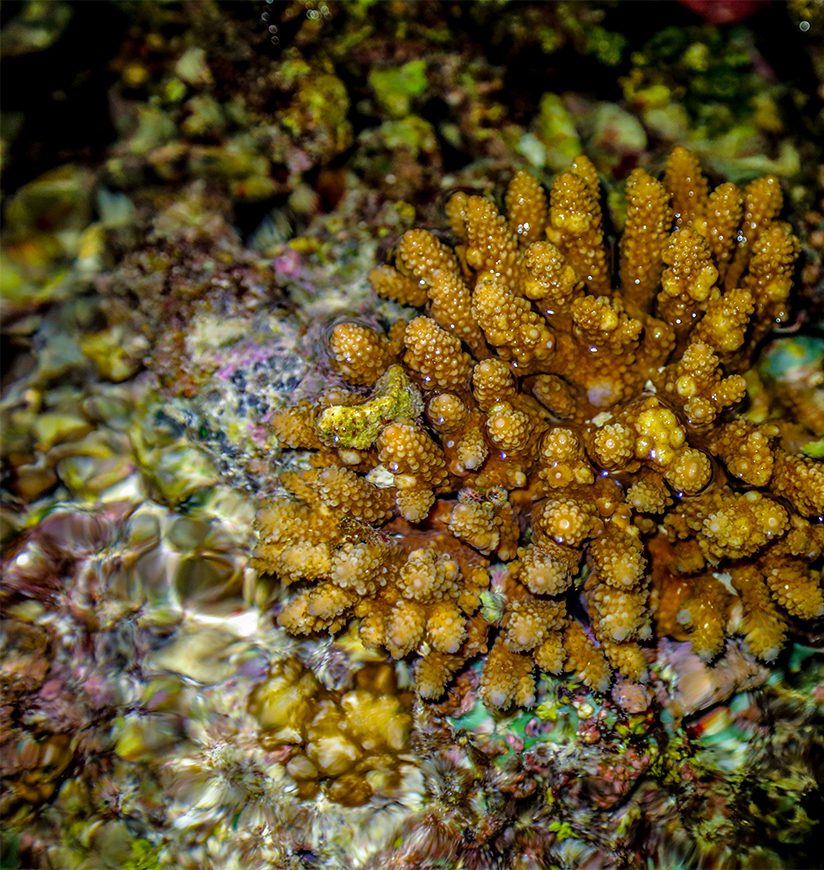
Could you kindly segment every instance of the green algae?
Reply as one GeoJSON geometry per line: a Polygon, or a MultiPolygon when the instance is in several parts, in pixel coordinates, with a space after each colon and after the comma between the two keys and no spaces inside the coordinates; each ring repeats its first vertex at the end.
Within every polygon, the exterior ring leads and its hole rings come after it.
{"type": "Polygon", "coordinates": [[[5,56],[23,55],[44,50],[56,43],[61,37],[70,23],[73,13],[72,4],[56,0],[32,0],[22,5],[21,11],[0,30],[0,51],[5,56]]]}
{"type": "Polygon", "coordinates": [[[148,349],[148,342],[145,337],[130,332],[124,324],[116,324],[108,328],[85,336],[80,341],[80,350],[95,366],[98,372],[104,379],[115,382],[122,382],[134,376],[142,366],[143,356],[148,349]]]}
{"type": "Polygon", "coordinates": [[[387,114],[394,118],[401,118],[409,114],[413,100],[424,93],[428,85],[425,60],[417,59],[400,66],[384,69],[374,69],[369,72],[368,80],[375,93],[379,106],[385,110],[387,114]]]}
{"type": "Polygon", "coordinates": [[[573,159],[583,151],[573,117],[558,94],[546,92],[540,99],[539,111],[532,124],[532,132],[524,135],[519,143],[518,150],[538,168],[565,169],[573,159]]]}
{"type": "Polygon", "coordinates": [[[201,47],[189,47],[181,56],[176,63],[174,69],[177,76],[189,85],[200,87],[212,84],[212,75],[206,60],[206,51],[201,47]]]}
{"type": "Polygon", "coordinates": [[[154,399],[134,421],[129,433],[136,460],[145,478],[156,491],[160,499],[171,505],[177,505],[202,489],[213,486],[219,481],[219,475],[209,456],[202,449],[186,440],[185,422],[180,416],[180,410],[154,399]]]}
{"type": "Polygon", "coordinates": [[[363,450],[368,449],[375,441],[382,427],[387,423],[394,420],[413,419],[423,412],[423,402],[417,389],[411,382],[402,367],[393,364],[376,384],[373,398],[360,405],[336,405],[325,409],[318,420],[317,427],[322,438],[339,447],[348,447],[363,450]]]}
{"type": "Polygon", "coordinates": [[[437,150],[437,140],[435,132],[431,124],[426,120],[412,114],[400,120],[392,120],[384,122],[377,132],[382,138],[387,148],[394,149],[403,147],[409,150],[411,157],[416,158],[421,154],[430,154],[437,150]]]}

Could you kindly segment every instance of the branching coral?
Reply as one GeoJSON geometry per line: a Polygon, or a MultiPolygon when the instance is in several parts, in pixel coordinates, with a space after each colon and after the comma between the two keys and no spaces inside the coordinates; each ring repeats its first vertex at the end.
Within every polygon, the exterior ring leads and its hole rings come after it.
{"type": "Polygon", "coordinates": [[[594,166],[583,156],[555,180],[548,198],[536,180],[519,171],[506,192],[506,218],[488,198],[457,193],[446,206],[455,248],[424,229],[410,230],[399,241],[394,264],[372,272],[377,293],[424,309],[422,313],[387,337],[353,323],[335,326],[330,342],[334,367],[351,383],[373,387],[372,397],[350,393],[340,405],[321,398],[318,408],[302,405],[281,414],[276,423],[283,443],[316,451],[312,469],[285,476],[294,497],[261,511],[258,566],[302,587],[281,610],[278,621],[291,632],[337,631],[356,616],[362,640],[400,658],[416,652],[418,692],[436,698],[467,659],[489,649],[481,683],[482,698],[493,708],[534,703],[534,668],[573,675],[597,691],[607,690],[614,670],[635,682],[645,676],[652,633],[691,639],[697,654],[709,660],[719,654],[729,633],[740,631],[757,657],[774,658],[795,619],[816,619],[824,608],[820,579],[824,474],[821,463],[794,453],[792,428],[771,422],[756,425],[733,415],[747,395],[744,374],[771,325],[785,318],[798,243],[778,217],[782,194],[775,178],[757,180],[742,191],[729,182],[712,190],[695,157],[680,147],[670,156],[662,182],[638,168],[626,180],[627,218],[613,265],[594,166]],[[509,563],[502,584],[503,610],[496,628],[477,615],[489,558],[509,563]]]}

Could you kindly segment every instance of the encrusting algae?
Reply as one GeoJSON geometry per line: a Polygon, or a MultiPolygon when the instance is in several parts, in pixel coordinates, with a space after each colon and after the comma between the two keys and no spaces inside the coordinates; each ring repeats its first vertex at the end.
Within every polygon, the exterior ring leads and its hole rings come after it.
{"type": "Polygon", "coordinates": [[[534,704],[534,669],[576,677],[595,690],[606,691],[615,671],[632,681],[644,680],[654,635],[688,639],[707,662],[720,654],[730,633],[742,633],[754,654],[769,662],[779,653],[792,620],[813,620],[824,612],[818,559],[824,546],[824,465],[795,451],[798,425],[779,419],[756,422],[734,414],[746,397],[746,374],[761,340],[787,317],[798,241],[779,217],[783,199],[777,178],[761,178],[741,189],[729,182],[711,190],[694,155],[676,147],[660,182],[639,167],[626,180],[626,222],[616,252],[618,282],[605,232],[596,171],[585,156],[556,178],[548,197],[534,177],[518,171],[506,192],[506,217],[489,198],[456,192],[445,208],[453,244],[422,228],[403,234],[392,265],[379,266],[370,277],[377,294],[425,310],[386,334],[357,323],[338,323],[328,343],[333,366],[356,389],[331,388],[314,404],[304,402],[275,416],[274,427],[284,446],[312,450],[310,469],[281,475],[291,497],[272,501],[259,514],[258,568],[300,587],[279,613],[279,623],[291,633],[340,632],[355,616],[362,640],[399,658],[417,654],[416,689],[423,698],[438,698],[465,661],[487,652],[480,690],[488,707],[534,704]],[[503,614],[494,627],[479,612],[491,561],[506,562],[503,614]]]}

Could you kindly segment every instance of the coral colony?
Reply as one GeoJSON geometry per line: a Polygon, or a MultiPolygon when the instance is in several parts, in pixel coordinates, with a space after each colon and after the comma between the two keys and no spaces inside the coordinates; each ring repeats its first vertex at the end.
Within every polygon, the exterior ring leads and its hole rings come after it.
{"type": "Polygon", "coordinates": [[[819,571],[812,567],[824,546],[824,465],[796,452],[795,427],[790,419],[756,423],[737,413],[760,340],[786,316],[799,242],[780,218],[783,194],[775,177],[710,188],[695,157],[682,147],[672,151],[661,182],[639,167],[627,179],[625,224],[614,253],[606,244],[596,170],[585,156],[555,178],[548,198],[534,177],[519,171],[507,186],[505,217],[490,198],[456,192],[447,203],[448,234],[413,228],[401,237],[392,264],[375,268],[370,281],[379,295],[419,309],[418,315],[383,332],[353,321],[335,325],[329,339],[331,361],[344,383],[275,416],[276,435],[287,447],[312,451],[308,468],[280,476],[288,494],[259,511],[258,567],[295,589],[277,619],[290,634],[339,633],[355,616],[361,641],[399,658],[414,657],[416,690],[423,699],[439,699],[466,662],[483,655],[482,698],[491,710],[534,705],[536,672],[572,675],[603,693],[616,677],[643,684],[659,637],[688,638],[701,659],[715,660],[731,633],[741,634],[761,661],[775,660],[792,621],[816,619],[824,607],[819,571]],[[492,561],[507,563],[494,619],[482,611],[492,561]]]}

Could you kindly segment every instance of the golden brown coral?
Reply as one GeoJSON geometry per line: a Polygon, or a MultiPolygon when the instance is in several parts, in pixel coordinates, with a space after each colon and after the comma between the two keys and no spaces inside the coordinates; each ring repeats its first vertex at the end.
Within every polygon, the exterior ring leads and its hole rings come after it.
{"type": "Polygon", "coordinates": [[[467,499],[456,504],[451,513],[449,526],[452,533],[480,551],[488,554],[496,549],[500,540],[500,534],[497,518],[491,505],[487,502],[467,499]]]}
{"type": "Polygon", "coordinates": [[[419,282],[402,274],[390,266],[382,264],[369,273],[369,281],[372,287],[379,296],[407,305],[415,307],[422,307],[427,299],[426,288],[419,282]]]}
{"type": "Polygon", "coordinates": [[[471,368],[471,359],[462,349],[460,340],[437,325],[434,320],[426,317],[418,317],[411,321],[406,328],[404,339],[406,350],[404,362],[417,375],[424,390],[441,389],[465,389],[468,385],[471,368]]]}
{"type": "Polygon", "coordinates": [[[298,546],[305,551],[310,547],[317,547],[319,553],[325,552],[331,561],[331,545],[330,536],[334,540],[339,529],[338,519],[333,511],[326,508],[317,509],[300,502],[276,501],[261,509],[258,516],[261,532],[256,552],[256,564],[262,568],[278,575],[287,584],[303,577],[304,562],[290,560],[288,554],[292,547],[298,546]]]}
{"type": "Polygon", "coordinates": [[[735,288],[720,296],[710,300],[707,304],[705,313],[695,330],[692,338],[706,344],[719,354],[729,354],[741,348],[744,343],[746,335],[755,306],[751,295],[747,289],[735,288]]]}
{"type": "Polygon", "coordinates": [[[678,226],[688,225],[703,217],[707,207],[708,193],[708,184],[696,155],[681,146],[674,148],[667,161],[663,185],[672,196],[672,206],[678,226]]]}
{"type": "Polygon", "coordinates": [[[430,301],[429,314],[444,329],[453,333],[469,346],[477,356],[483,356],[485,347],[481,331],[472,316],[470,290],[460,276],[452,272],[445,272],[437,275],[430,284],[428,295],[430,301]]]}
{"type": "MultiPolygon", "coordinates": [[[[471,316],[471,293],[462,276],[460,266],[454,252],[427,230],[413,229],[404,234],[398,246],[397,259],[400,268],[413,279],[417,287],[423,290],[429,302],[429,316],[448,332],[452,332],[469,345],[478,356],[484,352],[481,332],[471,316]]],[[[424,300],[419,298],[417,304],[422,307],[424,300]]],[[[389,283],[386,277],[381,275],[385,284],[389,283]]],[[[408,291],[404,298],[408,298],[412,295],[408,291]]],[[[392,284],[393,291],[398,282],[392,284]]]]}
{"type": "Polygon", "coordinates": [[[522,285],[523,294],[528,298],[538,302],[543,313],[548,315],[564,310],[581,289],[581,282],[577,279],[574,269],[567,262],[564,256],[556,246],[547,241],[537,241],[527,248],[525,262],[525,275],[522,285]]]}
{"type": "Polygon", "coordinates": [[[397,582],[398,590],[408,599],[425,603],[442,599],[448,594],[458,592],[456,581],[459,575],[459,568],[455,561],[444,554],[438,555],[429,550],[418,549],[410,553],[399,574],[397,582]]]}
{"type": "Polygon", "coordinates": [[[332,582],[343,589],[352,589],[360,596],[375,594],[383,584],[387,566],[397,559],[399,555],[396,549],[386,542],[376,539],[363,541],[344,541],[334,553],[329,575],[332,582]]]}
{"type": "Polygon", "coordinates": [[[706,240],[688,225],[673,235],[662,254],[666,267],[661,276],[661,291],[658,295],[658,315],[675,327],[677,335],[684,336],[693,329],[711,297],[718,278],[718,271],[713,261],[711,250],[706,240]]]}
{"type": "Polygon", "coordinates": [[[674,412],[665,406],[656,398],[650,397],[627,407],[616,422],[608,424],[591,434],[589,450],[594,460],[605,469],[624,468],[631,459],[642,460],[654,469],[663,472],[665,478],[676,490],[690,494],[697,493],[708,483],[711,471],[709,461],[700,451],[688,445],[685,429],[674,412]]]}
{"type": "Polygon", "coordinates": [[[352,322],[338,323],[333,329],[329,341],[333,364],[343,377],[351,383],[368,386],[373,386],[393,360],[395,353],[388,339],[369,327],[352,322]]]}
{"type": "Polygon", "coordinates": [[[725,287],[729,289],[737,285],[750,258],[752,246],[766,226],[777,218],[783,205],[783,196],[779,180],[774,176],[768,176],[751,181],[744,190],[744,218],[739,232],[740,242],[735,252],[725,279],[725,287]]]}
{"type": "Polygon", "coordinates": [[[404,599],[400,599],[393,607],[385,623],[383,642],[390,654],[396,658],[401,658],[417,647],[423,638],[426,627],[426,609],[416,602],[404,599]]]}
{"type": "Polygon", "coordinates": [[[429,402],[427,408],[427,419],[434,429],[440,433],[451,433],[462,430],[470,415],[470,411],[458,395],[446,392],[436,394],[429,402]]]}
{"type": "Polygon", "coordinates": [[[590,575],[585,586],[588,601],[592,609],[593,627],[597,636],[617,642],[621,642],[638,637],[644,628],[647,605],[646,591],[638,592],[633,591],[627,592],[600,582],[596,575],[590,575]]]}
{"type": "Polygon", "coordinates": [[[564,639],[567,656],[566,669],[580,678],[585,684],[598,691],[605,691],[608,687],[611,674],[609,666],[602,649],[590,638],[580,624],[570,619],[567,624],[564,639]]]}
{"type": "Polygon", "coordinates": [[[535,668],[571,674],[599,692],[607,689],[613,669],[630,681],[642,680],[654,653],[653,632],[688,641],[708,661],[722,652],[730,633],[741,632],[757,657],[774,658],[796,620],[818,619],[824,606],[819,568],[824,544],[824,464],[792,451],[811,437],[802,422],[784,422],[766,394],[747,418],[734,416],[750,382],[744,373],[766,329],[786,316],[798,242],[778,220],[782,194],[775,179],[711,188],[693,155],[676,148],[661,183],[639,168],[627,181],[627,218],[619,250],[618,290],[594,166],[581,157],[552,184],[549,206],[537,180],[520,172],[508,187],[506,216],[487,198],[458,192],[448,201],[447,219],[458,244],[454,249],[428,230],[410,230],[399,241],[394,265],[377,269],[370,278],[380,294],[425,310],[386,336],[353,324],[338,324],[329,340],[334,365],[348,381],[375,389],[367,400],[360,391],[328,390],[316,408],[305,403],[275,416],[273,423],[284,445],[314,450],[311,469],[280,476],[292,499],[262,509],[256,567],[276,573],[291,591],[278,619],[290,632],[338,631],[355,617],[362,640],[397,657],[417,656],[416,683],[420,696],[436,699],[470,658],[486,652],[480,695],[491,708],[533,703],[535,668]],[[500,580],[501,618],[490,598],[478,614],[488,558],[510,563],[500,580]]]}
{"type": "Polygon", "coordinates": [[[468,471],[475,471],[482,467],[489,453],[488,447],[481,429],[476,425],[465,430],[461,438],[455,445],[455,463],[451,470],[458,474],[464,474],[468,471]]]}
{"type": "Polygon", "coordinates": [[[489,652],[484,668],[481,684],[481,697],[488,707],[496,709],[506,709],[514,703],[519,706],[531,707],[535,699],[535,685],[533,675],[533,663],[532,658],[513,652],[500,637],[489,652]]]}
{"type": "Polygon", "coordinates": [[[691,342],[678,362],[667,367],[660,381],[662,392],[675,404],[682,409],[687,421],[694,426],[705,426],[713,422],[725,410],[739,403],[744,397],[746,390],[744,378],[737,374],[724,376],[719,359],[710,346],[696,340],[691,342]]]}
{"type": "Polygon", "coordinates": [[[330,508],[343,509],[351,516],[369,523],[379,523],[391,517],[394,494],[391,489],[379,488],[350,469],[344,467],[330,466],[320,471],[309,484],[316,491],[321,502],[330,508]]]}
{"type": "Polygon", "coordinates": [[[276,413],[272,418],[272,426],[281,444],[286,447],[297,448],[319,449],[322,445],[315,427],[315,409],[309,402],[302,402],[288,409],[276,413]]]}
{"type": "MultiPolygon", "coordinates": [[[[586,384],[586,399],[594,409],[611,407],[636,392],[645,372],[645,367],[637,364],[642,326],[638,320],[629,317],[615,300],[604,297],[580,297],[572,303],[573,336],[579,348],[583,347],[589,350],[588,367],[589,374],[586,384]]],[[[567,371],[575,364],[567,365],[567,371]]]]}
{"type": "Polygon", "coordinates": [[[551,428],[543,435],[540,446],[538,477],[550,489],[568,486],[575,483],[582,484],[592,483],[594,478],[592,467],[587,461],[581,440],[572,429],[557,426],[551,428]]]}
{"type": "Polygon", "coordinates": [[[531,390],[536,399],[554,415],[561,420],[572,420],[579,417],[580,411],[573,388],[570,383],[556,375],[546,374],[539,374],[532,381],[531,390]]]}
{"type": "Polygon", "coordinates": [[[576,547],[582,544],[596,533],[598,521],[596,509],[592,502],[574,498],[553,497],[544,502],[533,518],[534,533],[538,542],[549,540],[561,545],[576,547]]]}
{"type": "Polygon", "coordinates": [[[394,482],[397,489],[397,506],[402,516],[411,522],[421,522],[428,513],[434,501],[434,490],[442,484],[446,477],[446,466],[443,452],[433,439],[420,427],[411,423],[392,423],[383,429],[376,443],[379,458],[384,467],[394,474],[394,482]]]}
{"type": "Polygon", "coordinates": [[[789,454],[782,449],[777,449],[774,454],[774,468],[771,483],[774,491],[789,500],[797,512],[802,516],[815,517],[824,516],[824,464],[819,460],[797,455],[789,454]]]}
{"type": "Polygon", "coordinates": [[[783,322],[788,318],[787,302],[792,284],[794,265],[799,253],[799,242],[791,232],[789,225],[782,223],[771,223],[761,230],[753,244],[748,270],[743,282],[744,289],[748,290],[755,304],[755,318],[753,341],[758,341],[777,323],[783,322]]]}
{"type": "Polygon", "coordinates": [[[743,199],[740,191],[734,183],[726,183],[718,186],[709,195],[704,223],[698,223],[698,229],[708,239],[722,282],[725,277],[727,270],[735,251],[738,229],[741,223],[743,207],[743,199]]]}
{"type": "Polygon", "coordinates": [[[487,412],[495,405],[501,402],[510,402],[516,394],[516,384],[509,366],[503,361],[499,359],[486,359],[475,365],[472,375],[472,391],[475,400],[481,410],[487,412]]]}
{"type": "Polygon", "coordinates": [[[515,453],[523,450],[529,442],[531,433],[531,421],[529,416],[525,413],[505,402],[499,402],[489,409],[486,424],[487,435],[491,443],[497,448],[507,454],[515,453]]]}
{"type": "Polygon", "coordinates": [[[620,643],[605,638],[602,642],[603,651],[608,662],[615,670],[631,681],[638,682],[645,678],[647,671],[647,661],[643,648],[637,643],[630,641],[620,643]]]}
{"type": "Polygon", "coordinates": [[[699,538],[699,542],[706,556],[716,561],[725,557],[734,559],[754,554],[770,541],[787,531],[788,513],[781,504],[756,492],[750,492],[744,495],[733,496],[726,499],[720,508],[709,513],[704,520],[699,538]]]}
{"type": "Polygon", "coordinates": [[[640,475],[627,489],[627,501],[638,513],[651,514],[662,514],[672,500],[670,493],[665,484],[661,475],[654,473],[647,472],[640,475]]]}
{"type": "Polygon", "coordinates": [[[549,357],[554,345],[554,339],[544,319],[534,311],[527,300],[515,295],[501,277],[486,272],[480,277],[473,293],[472,312],[483,331],[487,342],[496,348],[503,359],[512,360],[517,367],[525,372],[534,368],[549,357]]]}
{"type": "Polygon", "coordinates": [[[709,483],[712,473],[712,467],[709,457],[700,450],[690,447],[684,447],[665,471],[664,478],[678,495],[693,495],[699,492],[709,483]]]}
{"type": "Polygon", "coordinates": [[[538,241],[544,233],[547,215],[547,202],[545,193],[539,182],[532,175],[520,170],[514,175],[507,188],[506,195],[506,208],[509,224],[521,242],[529,243],[538,241]]]}
{"type": "Polygon", "coordinates": [[[521,256],[516,237],[503,217],[492,202],[485,197],[471,196],[467,200],[465,213],[466,231],[466,262],[478,272],[487,272],[510,283],[520,272],[521,256]]]}
{"type": "Polygon", "coordinates": [[[463,241],[466,241],[466,212],[469,197],[464,191],[456,191],[447,201],[445,208],[445,216],[450,227],[457,238],[463,241]]]}
{"type": "Polygon", "coordinates": [[[468,659],[487,651],[487,624],[479,615],[466,622],[466,634],[463,644],[456,654],[433,652],[421,659],[416,670],[416,688],[421,697],[429,699],[437,698],[443,694],[447,684],[454,674],[468,659]]]}
{"type": "Polygon", "coordinates": [[[564,325],[565,329],[556,333],[555,351],[545,366],[565,379],[551,384],[563,403],[571,407],[568,411],[555,397],[544,394],[545,376],[540,376],[542,392],[535,395],[551,410],[564,418],[589,418],[638,394],[646,381],[656,374],[672,349],[675,334],[670,326],[651,317],[644,323],[627,314],[621,301],[616,297],[576,296],[568,306],[563,318],[553,318],[552,322],[564,325]],[[577,398],[570,394],[569,384],[574,384],[577,398]]]}
{"type": "Polygon", "coordinates": [[[455,656],[436,652],[424,657],[418,665],[416,676],[416,686],[419,693],[424,699],[436,699],[443,695],[450,680],[463,661],[455,656]]]}
{"type": "Polygon", "coordinates": [[[645,170],[638,168],[631,173],[626,183],[627,213],[620,249],[620,270],[623,298],[635,310],[646,310],[660,279],[664,248],[674,219],[669,204],[669,195],[663,185],[648,174],[645,170]]]}
{"type": "Polygon", "coordinates": [[[774,451],[772,444],[778,433],[777,428],[768,426],[756,427],[743,420],[734,420],[720,427],[713,433],[710,445],[713,453],[724,462],[729,473],[750,486],[763,487],[767,485],[773,473],[774,459],[774,451]]]}
{"type": "Polygon", "coordinates": [[[628,525],[625,519],[617,518],[608,523],[604,533],[593,541],[589,551],[593,572],[597,574],[599,581],[618,589],[629,589],[636,588],[643,582],[645,575],[645,561],[642,543],[638,529],[628,525]]]}
{"type": "Polygon", "coordinates": [[[604,532],[591,543],[589,551],[590,574],[585,583],[593,630],[600,641],[622,644],[635,639],[647,637],[649,633],[648,594],[646,578],[646,565],[638,528],[629,524],[624,514],[617,514],[606,524],[604,532]]]}
{"type": "Polygon", "coordinates": [[[542,644],[549,632],[557,631],[563,627],[566,614],[562,603],[554,601],[535,598],[530,596],[514,600],[507,608],[502,623],[504,642],[510,650],[517,652],[529,651],[542,644]]]}
{"type": "Polygon", "coordinates": [[[435,495],[432,489],[414,482],[399,484],[396,494],[396,503],[399,514],[410,522],[421,523],[427,517],[435,501],[435,495]]]}
{"type": "Polygon", "coordinates": [[[583,281],[593,293],[601,294],[609,292],[609,269],[603,241],[603,222],[597,187],[593,186],[591,177],[585,168],[583,176],[573,171],[563,173],[557,177],[551,191],[550,229],[547,234],[565,256],[578,278],[583,281]]]}
{"type": "Polygon", "coordinates": [[[590,445],[590,452],[595,462],[604,469],[620,469],[627,465],[636,455],[635,446],[635,434],[630,426],[622,422],[617,422],[604,425],[591,434],[590,445]]]}
{"type": "Polygon", "coordinates": [[[561,674],[565,667],[567,655],[564,643],[564,636],[562,631],[552,631],[547,633],[540,645],[534,650],[533,655],[536,665],[543,671],[554,674],[561,674]]]}
{"type": "Polygon", "coordinates": [[[344,624],[342,620],[335,618],[342,615],[353,602],[355,593],[340,589],[331,584],[325,583],[315,587],[303,595],[296,596],[285,604],[278,617],[278,623],[291,634],[306,635],[327,630],[334,632],[342,630],[344,624]],[[317,603],[319,612],[315,612],[317,603]]]}
{"type": "Polygon", "coordinates": [[[688,596],[677,616],[678,622],[686,628],[696,653],[705,660],[709,661],[716,657],[723,647],[725,639],[726,613],[729,596],[724,585],[710,575],[702,575],[692,582],[688,596]]]}
{"type": "Polygon", "coordinates": [[[426,290],[437,277],[446,274],[460,278],[460,268],[452,250],[429,231],[417,228],[408,231],[401,237],[397,252],[397,262],[403,272],[417,280],[426,290]]]}
{"type": "Polygon", "coordinates": [[[578,569],[580,554],[571,548],[560,546],[551,541],[547,541],[541,547],[530,545],[519,550],[519,578],[533,593],[553,596],[563,593],[569,588],[578,569]]]}
{"type": "Polygon", "coordinates": [[[450,531],[457,537],[465,541],[482,553],[488,554],[498,549],[501,541],[502,518],[492,501],[480,497],[471,491],[463,490],[460,495],[458,503],[454,505],[450,515],[449,524],[450,531]]]}
{"type": "Polygon", "coordinates": [[[766,573],[765,578],[774,600],[786,611],[793,616],[809,620],[816,619],[824,613],[824,595],[822,591],[820,571],[810,571],[808,564],[800,560],[780,557],[765,560],[766,573]]]}
{"type": "Polygon", "coordinates": [[[411,423],[391,423],[383,429],[377,441],[377,449],[380,460],[396,477],[396,485],[398,476],[410,477],[420,484],[436,487],[442,483],[445,477],[445,464],[442,450],[423,428],[411,423]]]}
{"type": "Polygon", "coordinates": [[[787,630],[787,621],[772,600],[765,582],[757,566],[753,565],[742,565],[731,569],[732,582],[742,599],[743,611],[743,629],[746,640],[752,651],[761,659],[768,662],[774,660],[783,646],[787,630]]]}

